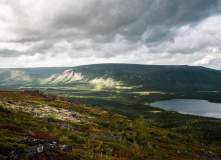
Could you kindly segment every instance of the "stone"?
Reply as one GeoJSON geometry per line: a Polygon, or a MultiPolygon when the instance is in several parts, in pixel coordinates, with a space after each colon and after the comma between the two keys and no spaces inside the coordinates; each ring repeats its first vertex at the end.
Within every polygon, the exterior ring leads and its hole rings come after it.
{"type": "Polygon", "coordinates": [[[100,133],[93,133],[93,135],[100,136],[107,136],[107,137],[121,141],[125,140],[124,139],[122,136],[110,134],[108,133],[104,133],[98,132],[100,133]]]}
{"type": "Polygon", "coordinates": [[[42,152],[44,151],[44,146],[38,146],[37,148],[37,152],[41,153],[42,152]]]}
{"type": "Polygon", "coordinates": [[[52,143],[47,143],[43,144],[43,148],[44,152],[49,151],[51,151],[52,147],[53,147],[58,143],[56,142],[52,143]]]}
{"type": "Polygon", "coordinates": [[[60,149],[65,152],[69,152],[72,151],[72,147],[68,145],[63,144],[59,144],[60,149]]]}
{"type": "MultiPolygon", "coordinates": [[[[20,149],[10,152],[9,157],[5,158],[8,159],[16,160],[29,159],[36,158],[40,156],[43,152],[49,152],[51,151],[53,147],[57,147],[61,150],[65,152],[70,152],[72,151],[72,147],[68,145],[64,144],[59,144],[58,142],[45,140],[41,139],[27,138],[29,139],[24,139],[16,141],[19,143],[24,143],[32,145],[36,145],[36,146],[28,148],[24,148],[20,149]]],[[[1,155],[0,157],[1,159],[1,155]]]]}
{"type": "Polygon", "coordinates": [[[25,148],[19,149],[15,151],[12,151],[9,155],[9,159],[16,160],[28,159],[33,158],[40,156],[40,153],[38,152],[36,147],[33,147],[29,148],[25,148]]]}

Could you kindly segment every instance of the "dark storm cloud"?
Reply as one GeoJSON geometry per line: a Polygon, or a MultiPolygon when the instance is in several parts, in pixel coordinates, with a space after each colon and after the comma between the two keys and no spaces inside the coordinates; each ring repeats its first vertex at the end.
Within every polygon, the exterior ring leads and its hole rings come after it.
{"type": "MultiPolygon", "coordinates": [[[[54,45],[62,40],[65,40],[72,45],[66,50],[70,55],[78,51],[90,49],[100,52],[105,52],[101,55],[104,57],[110,57],[128,50],[137,50],[137,43],[141,43],[151,48],[153,52],[160,52],[161,48],[157,46],[169,42],[173,43],[175,37],[179,36],[177,30],[181,27],[186,25],[193,26],[197,25],[203,20],[220,12],[220,1],[216,0],[130,0],[89,0],[73,1],[69,0],[59,1],[46,1],[41,0],[31,3],[23,1],[11,1],[5,2],[7,6],[11,6],[15,23],[7,32],[17,34],[16,38],[12,38],[4,41],[30,45],[26,52],[31,54],[38,53],[55,52],[52,54],[59,54],[61,50],[54,48],[54,45]],[[121,42],[116,41],[116,35],[122,35],[121,39],[123,47],[110,45],[112,42],[116,45],[121,42]],[[75,45],[76,41],[81,41],[87,39],[91,40],[89,44],[85,44],[75,45]],[[113,48],[108,48],[109,45],[113,48]]],[[[9,50],[0,53],[5,56],[17,55],[20,53],[9,50]]],[[[11,20],[3,15],[0,19],[4,23],[11,20]]],[[[180,53],[185,53],[186,51],[179,50],[180,53]]],[[[171,53],[177,50],[174,49],[171,53]]]]}
{"type": "Polygon", "coordinates": [[[179,0],[157,0],[153,1],[151,0],[143,1],[139,0],[135,1],[125,1],[121,0],[115,1],[100,1],[90,1],[82,5],[78,5],[70,3],[64,3],[59,10],[59,12],[54,14],[52,18],[52,25],[58,29],[60,28],[69,30],[71,28],[79,30],[83,34],[96,34],[107,35],[112,33],[118,33],[127,36],[133,36],[131,35],[139,36],[144,33],[147,28],[158,26],[169,28],[182,25],[189,24],[195,24],[201,20],[206,18],[211,15],[217,13],[218,5],[216,0],[211,0],[207,1],[203,0],[185,0],[187,1],[179,0]]]}

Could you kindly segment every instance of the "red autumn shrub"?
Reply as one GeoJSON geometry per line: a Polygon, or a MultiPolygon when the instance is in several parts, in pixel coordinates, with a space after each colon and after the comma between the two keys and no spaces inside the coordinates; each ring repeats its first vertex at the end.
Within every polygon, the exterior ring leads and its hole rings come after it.
{"type": "Polygon", "coordinates": [[[58,141],[58,139],[54,137],[49,136],[49,132],[37,132],[37,133],[30,135],[30,137],[38,139],[41,139],[53,141],[58,141]]]}
{"type": "Polygon", "coordinates": [[[29,136],[33,134],[31,133],[15,133],[16,135],[23,136],[29,136]]]}
{"type": "Polygon", "coordinates": [[[33,159],[34,160],[50,160],[50,159],[47,155],[43,154],[38,157],[33,159]]]}
{"type": "Polygon", "coordinates": [[[16,133],[17,135],[24,136],[28,136],[32,138],[38,139],[42,139],[52,141],[57,141],[58,143],[58,139],[54,137],[49,136],[49,132],[38,132],[34,134],[32,133],[16,133]]]}
{"type": "Polygon", "coordinates": [[[34,134],[30,135],[30,137],[38,139],[45,139],[45,141],[48,137],[49,133],[45,132],[41,132],[34,134]]]}
{"type": "Polygon", "coordinates": [[[7,129],[11,131],[20,132],[22,132],[22,129],[19,127],[14,125],[6,124],[2,124],[4,125],[0,125],[0,129],[7,129]]]}

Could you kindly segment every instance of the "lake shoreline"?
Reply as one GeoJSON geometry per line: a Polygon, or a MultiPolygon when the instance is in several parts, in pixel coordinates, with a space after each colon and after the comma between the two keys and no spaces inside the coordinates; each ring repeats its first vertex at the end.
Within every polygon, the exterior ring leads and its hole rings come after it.
{"type": "Polygon", "coordinates": [[[221,103],[219,103],[209,102],[208,100],[192,99],[169,99],[171,100],[158,101],[150,104],[151,107],[163,109],[169,111],[175,111],[182,114],[190,115],[201,116],[211,118],[216,118],[221,119],[221,103]]]}

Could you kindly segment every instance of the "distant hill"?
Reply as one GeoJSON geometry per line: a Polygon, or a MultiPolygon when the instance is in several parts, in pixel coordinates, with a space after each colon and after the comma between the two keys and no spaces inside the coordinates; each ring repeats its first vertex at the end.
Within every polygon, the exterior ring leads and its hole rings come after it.
{"type": "Polygon", "coordinates": [[[54,85],[71,86],[75,84],[80,82],[85,83],[95,84],[102,83],[103,87],[107,86],[107,87],[116,85],[119,86],[136,86],[137,90],[147,90],[170,91],[190,90],[199,91],[206,90],[208,91],[213,90],[217,90],[221,91],[221,71],[207,68],[199,66],[190,66],[182,65],[174,66],[152,65],[124,64],[95,64],[91,65],[87,65],[74,67],[64,68],[36,68],[14,69],[0,69],[0,84],[5,90],[4,85],[9,87],[15,85],[17,86],[22,85],[28,85],[37,86],[41,85],[54,86],[54,85]]]}
{"type": "Polygon", "coordinates": [[[17,87],[17,86],[26,85],[38,85],[40,81],[53,75],[59,72],[61,72],[66,69],[62,67],[54,67],[50,68],[45,67],[41,68],[14,68],[0,69],[0,88],[7,89],[13,89],[17,87]]]}
{"type": "Polygon", "coordinates": [[[86,79],[103,78],[105,79],[110,78],[114,79],[116,81],[121,81],[129,85],[142,85],[141,90],[178,90],[182,89],[195,90],[217,90],[221,89],[221,71],[210,69],[204,67],[194,66],[171,66],[149,65],[122,64],[98,64],[96,65],[89,65],[85,66],[75,67],[72,69],[76,72],[82,73],[82,76],[86,78],[86,79]]]}

